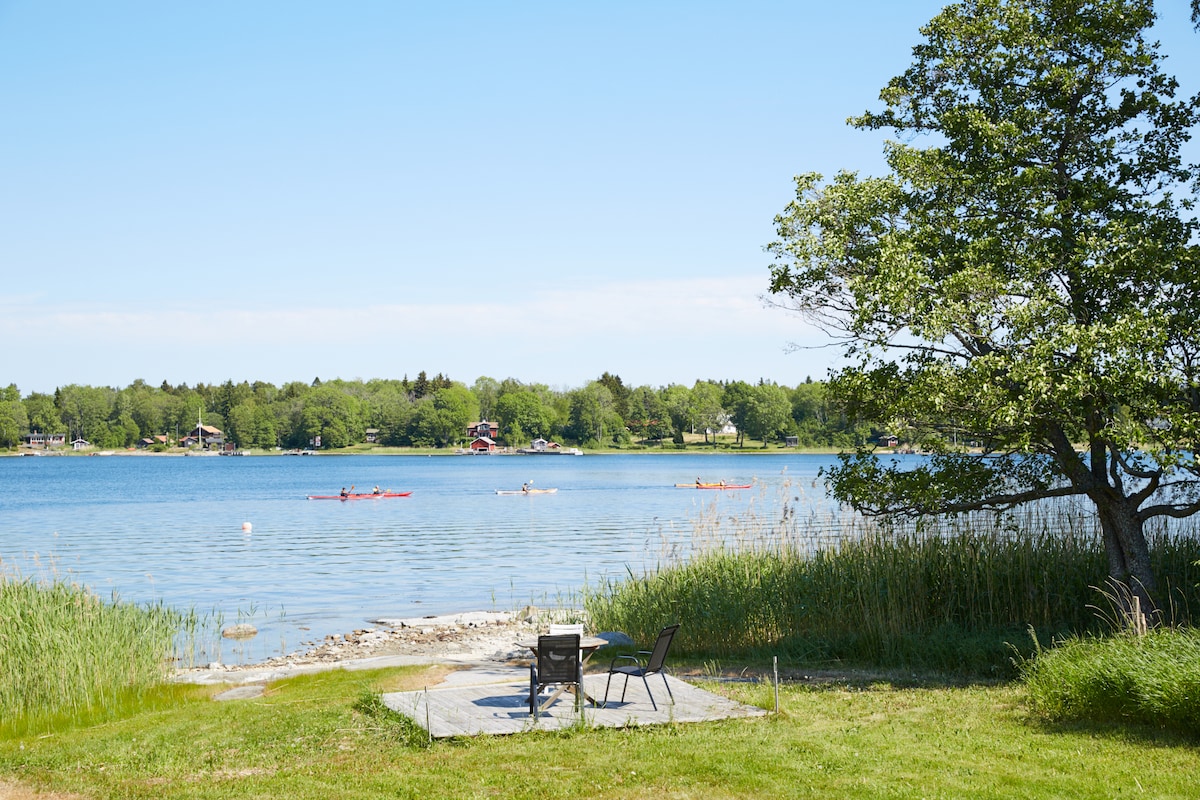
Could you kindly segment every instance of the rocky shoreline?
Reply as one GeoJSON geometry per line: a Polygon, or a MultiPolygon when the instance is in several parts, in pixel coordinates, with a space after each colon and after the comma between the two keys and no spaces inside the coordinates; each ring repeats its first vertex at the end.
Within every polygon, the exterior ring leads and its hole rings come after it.
{"type": "Polygon", "coordinates": [[[545,611],[529,608],[517,613],[477,611],[437,616],[374,620],[376,627],[358,629],[349,633],[328,635],[323,642],[307,650],[248,665],[230,665],[214,662],[202,667],[179,669],[171,676],[174,681],[202,683],[244,683],[278,679],[287,675],[333,668],[361,669],[382,666],[441,663],[462,664],[506,663],[528,657],[530,652],[516,643],[534,636],[550,622],[562,619],[579,619],[577,611],[545,611]]]}

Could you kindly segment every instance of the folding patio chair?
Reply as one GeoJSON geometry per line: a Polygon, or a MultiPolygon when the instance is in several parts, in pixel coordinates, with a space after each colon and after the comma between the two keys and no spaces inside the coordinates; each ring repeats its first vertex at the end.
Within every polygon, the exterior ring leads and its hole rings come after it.
{"type": "Polygon", "coordinates": [[[580,636],[576,634],[564,635],[539,635],[535,662],[530,667],[530,679],[529,702],[530,714],[536,720],[541,711],[545,711],[564,691],[573,690],[576,710],[581,710],[584,698],[582,661],[580,651],[580,636]],[[539,704],[538,696],[543,687],[557,684],[558,688],[545,702],[539,704]]]}
{"type": "Polygon", "coordinates": [[[648,651],[638,651],[636,655],[619,655],[611,662],[607,681],[603,706],[607,704],[608,692],[613,674],[621,674],[625,676],[625,682],[622,693],[621,701],[624,702],[629,676],[640,677],[643,681],[655,712],[658,709],[647,680],[648,675],[661,674],[672,703],[675,702],[666,676],[665,661],[673,638],[680,626],[676,624],[662,629],[652,650],[648,651]],[[633,664],[618,666],[617,662],[623,659],[632,660],[633,664]]]}

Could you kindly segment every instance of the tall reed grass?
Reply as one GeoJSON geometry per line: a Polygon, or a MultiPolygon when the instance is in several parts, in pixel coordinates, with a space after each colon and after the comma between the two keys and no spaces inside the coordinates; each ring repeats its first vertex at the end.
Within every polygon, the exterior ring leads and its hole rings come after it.
{"type": "Polygon", "coordinates": [[[1200,632],[1193,628],[1165,627],[1137,635],[1125,630],[1106,637],[1074,636],[1056,643],[1054,649],[1039,651],[1035,658],[1020,661],[1021,672],[1033,710],[1052,720],[1143,724],[1185,731],[1193,735],[1200,733],[1200,632]]]}
{"type": "MultiPolygon", "coordinates": [[[[682,622],[675,648],[707,657],[769,652],[809,663],[838,660],[887,665],[909,665],[987,674],[1012,673],[1012,647],[1031,649],[1030,627],[1047,641],[1055,635],[1094,629],[1106,567],[1101,535],[1086,513],[1067,507],[1035,507],[1019,513],[927,519],[891,524],[841,514],[836,520],[798,516],[794,504],[785,504],[780,519],[764,519],[751,510],[735,518],[706,513],[696,520],[691,553],[673,553],[653,571],[589,587],[584,600],[594,628],[623,630],[639,641],[651,641],[663,624],[682,622]]],[[[1200,578],[1200,533],[1191,525],[1181,530],[1148,530],[1155,572],[1177,618],[1188,615],[1200,578]]]]}
{"type": "Polygon", "coordinates": [[[0,571],[0,719],[6,724],[110,705],[131,694],[141,692],[163,680],[182,616],[162,605],[134,605],[117,600],[105,602],[88,589],[59,579],[36,580],[0,571]]]}

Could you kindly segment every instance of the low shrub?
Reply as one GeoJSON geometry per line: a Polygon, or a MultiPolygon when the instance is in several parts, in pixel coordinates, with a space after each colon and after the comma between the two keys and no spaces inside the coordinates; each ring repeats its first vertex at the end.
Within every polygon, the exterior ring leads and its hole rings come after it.
{"type": "Polygon", "coordinates": [[[1052,721],[1129,722],[1173,729],[1193,735],[1200,734],[1200,631],[1189,628],[1159,628],[1140,635],[1124,633],[1107,636],[1076,636],[1057,642],[1054,648],[1039,650],[1034,658],[1020,661],[1022,677],[1028,691],[1032,709],[1052,721]]]}

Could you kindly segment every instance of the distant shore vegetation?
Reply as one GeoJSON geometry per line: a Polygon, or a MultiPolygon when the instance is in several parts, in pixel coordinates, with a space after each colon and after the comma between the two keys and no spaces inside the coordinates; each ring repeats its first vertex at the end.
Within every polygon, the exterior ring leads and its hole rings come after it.
{"type": "Polygon", "coordinates": [[[792,388],[762,379],[758,382],[698,380],[692,385],[626,386],[618,375],[607,373],[577,389],[556,389],[540,384],[480,377],[470,385],[422,371],[416,378],[293,382],[278,386],[262,381],[214,384],[151,385],[140,379],[123,388],[70,384],[52,392],[22,394],[14,383],[0,390],[0,448],[12,450],[28,444],[30,433],[58,434],[66,450],[73,440],[101,449],[144,448],[153,451],[177,450],[186,435],[201,424],[220,431],[225,444],[246,450],[305,449],[330,450],[361,447],[459,448],[471,442],[470,427],[487,420],[498,447],[526,447],[535,439],[590,449],[690,449],[703,446],[745,449],[779,446],[834,450],[853,447],[887,433],[848,419],[830,404],[826,383],[808,379],[792,388]]]}

